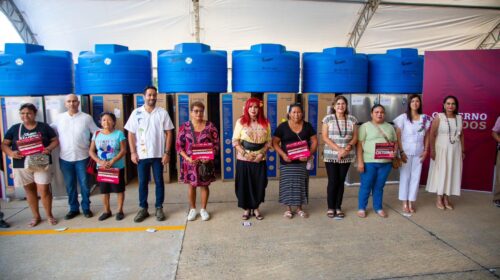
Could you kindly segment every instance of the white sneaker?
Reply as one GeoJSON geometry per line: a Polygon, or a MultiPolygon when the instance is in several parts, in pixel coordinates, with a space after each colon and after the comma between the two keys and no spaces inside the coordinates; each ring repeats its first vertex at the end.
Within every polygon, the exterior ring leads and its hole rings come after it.
{"type": "Polygon", "coordinates": [[[205,209],[201,209],[200,211],[200,215],[203,221],[206,221],[210,219],[210,215],[209,214],[205,209]]]}
{"type": "Polygon", "coordinates": [[[190,209],[189,214],[188,212],[187,220],[190,221],[194,221],[196,218],[197,214],[196,209],[190,209]]]}

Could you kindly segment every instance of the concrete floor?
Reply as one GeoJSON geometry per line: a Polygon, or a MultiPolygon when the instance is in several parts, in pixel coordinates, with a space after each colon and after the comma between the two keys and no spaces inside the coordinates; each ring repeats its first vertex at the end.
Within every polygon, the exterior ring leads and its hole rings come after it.
{"type": "MultiPolygon", "coordinates": [[[[263,221],[250,220],[251,226],[244,227],[240,218],[242,213],[236,206],[233,183],[218,181],[212,185],[209,209],[213,219],[205,223],[198,217],[197,221],[185,223],[187,209],[186,186],[176,183],[167,185],[165,209],[168,217],[165,222],[157,222],[152,216],[140,224],[133,223],[133,218],[137,209],[137,183],[127,186],[125,209],[126,219],[119,222],[113,218],[102,222],[96,220],[102,210],[102,202],[99,194],[92,195],[92,208],[96,217],[89,219],[80,216],[70,221],[62,220],[68,209],[64,200],[54,201],[54,213],[61,223],[52,227],[45,221],[34,229],[27,229],[31,214],[25,201],[2,202],[2,209],[12,227],[7,230],[0,230],[0,279],[167,279],[391,279],[396,278],[419,279],[500,279],[500,209],[492,206],[490,193],[463,192],[461,197],[454,199],[456,210],[441,211],[434,206],[435,196],[420,189],[416,214],[408,218],[400,214],[400,203],[397,199],[397,185],[387,185],[384,197],[384,206],[390,216],[385,220],[370,211],[366,220],[356,217],[358,187],[348,187],[345,192],[343,207],[347,216],[343,221],[326,218],[326,179],[310,179],[310,202],[306,209],[311,214],[309,219],[297,217],[289,220],[282,217],[284,208],[278,204],[278,181],[270,181],[265,202],[260,209],[265,217],[263,221]],[[148,233],[145,228],[164,226],[154,233],[148,233]],[[52,230],[68,226],[67,232],[58,233],[52,230]],[[69,233],[83,228],[84,233],[69,233]],[[167,226],[181,226],[172,229],[167,226]],[[14,235],[1,235],[10,232],[14,235]]],[[[154,191],[151,185],[149,204],[154,204],[154,191]]]]}

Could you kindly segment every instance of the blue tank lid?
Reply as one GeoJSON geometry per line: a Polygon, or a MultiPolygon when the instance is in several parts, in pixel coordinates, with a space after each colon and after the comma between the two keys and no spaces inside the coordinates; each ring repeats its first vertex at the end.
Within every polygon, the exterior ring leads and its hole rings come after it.
{"type": "Polygon", "coordinates": [[[164,93],[181,92],[199,92],[218,93],[227,91],[227,52],[223,51],[211,50],[209,45],[198,43],[183,43],[175,45],[174,50],[160,50],[158,53],[158,79],[159,91],[164,93]]]}
{"type": "Polygon", "coordinates": [[[369,91],[372,93],[400,93],[405,94],[422,92],[423,78],[423,56],[418,56],[418,49],[408,48],[395,49],[387,50],[386,54],[374,54],[368,56],[369,64],[369,91]]]}
{"type": "Polygon", "coordinates": [[[285,46],[278,44],[259,44],[252,45],[250,50],[236,50],[232,52],[232,86],[233,92],[299,92],[300,64],[300,56],[299,52],[293,51],[287,51],[285,46]]]}
{"type": "Polygon", "coordinates": [[[67,94],[73,92],[73,62],[71,52],[65,51],[51,51],[45,50],[43,46],[39,45],[18,43],[5,43],[5,52],[0,52],[0,94],[5,96],[50,95],[67,94]]]}
{"type": "Polygon", "coordinates": [[[336,47],[332,48],[326,48],[320,53],[303,53],[303,92],[318,93],[364,93],[367,91],[368,77],[368,60],[366,54],[356,54],[354,48],[344,47],[336,47]]]}
{"type": "Polygon", "coordinates": [[[84,51],[79,54],[75,78],[77,87],[76,92],[80,94],[123,94],[143,92],[144,88],[152,84],[152,75],[151,52],[146,50],[130,50],[125,46],[113,44],[95,44],[95,52],[89,51],[84,51]]]}

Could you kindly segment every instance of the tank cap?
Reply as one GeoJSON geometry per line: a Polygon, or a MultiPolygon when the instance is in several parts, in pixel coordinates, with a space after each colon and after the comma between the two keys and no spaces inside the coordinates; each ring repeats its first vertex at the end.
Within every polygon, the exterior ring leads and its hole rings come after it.
{"type": "Polygon", "coordinates": [[[322,51],[327,54],[349,56],[355,55],[355,51],[354,48],[346,47],[333,47],[331,48],[326,48],[322,51]]]}
{"type": "Polygon", "coordinates": [[[201,53],[208,52],[212,49],[208,45],[200,43],[182,43],[175,45],[174,51],[181,53],[201,53]]]}
{"type": "Polygon", "coordinates": [[[127,46],[120,45],[116,44],[96,44],[95,47],[95,53],[113,53],[124,52],[129,50],[127,46]]]}
{"type": "Polygon", "coordinates": [[[264,53],[282,53],[286,51],[286,47],[280,44],[257,44],[251,46],[251,50],[255,52],[264,53]]]}
{"type": "Polygon", "coordinates": [[[32,44],[16,43],[6,43],[5,46],[5,54],[23,54],[37,52],[44,51],[44,47],[41,45],[32,44]]]}
{"type": "Polygon", "coordinates": [[[388,55],[392,55],[400,57],[417,57],[418,55],[418,49],[412,48],[401,48],[397,49],[391,49],[386,52],[388,55]]]}

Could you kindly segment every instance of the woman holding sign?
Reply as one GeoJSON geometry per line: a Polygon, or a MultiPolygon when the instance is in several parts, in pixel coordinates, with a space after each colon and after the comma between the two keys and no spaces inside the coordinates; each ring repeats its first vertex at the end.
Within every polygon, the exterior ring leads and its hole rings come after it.
{"type": "Polygon", "coordinates": [[[316,132],[310,123],[303,121],[303,109],[301,105],[297,103],[289,107],[287,116],[288,121],[280,124],[276,129],[272,140],[273,146],[276,151],[280,156],[279,202],[285,205],[287,209],[284,214],[284,217],[291,219],[294,214],[292,207],[296,207],[296,215],[307,219],[308,215],[301,206],[308,203],[308,189],[309,177],[306,162],[312,158],[317,148],[317,139],[316,132]]]}
{"type": "Polygon", "coordinates": [[[15,187],[24,187],[27,200],[33,215],[33,217],[28,226],[33,227],[37,225],[41,222],[41,218],[38,206],[38,194],[40,194],[42,203],[45,210],[48,222],[52,225],[57,225],[57,220],[53,217],[52,210],[52,195],[49,185],[52,179],[52,173],[51,166],[52,160],[50,154],[59,144],[55,131],[48,125],[44,123],[36,121],[37,108],[31,103],[22,104],[19,110],[22,123],[13,125],[7,132],[1,145],[3,152],[13,159],[13,171],[15,187]]]}
{"type": "Polygon", "coordinates": [[[361,174],[361,182],[358,199],[358,211],[357,215],[361,218],[366,218],[366,208],[370,194],[372,192],[373,200],[373,210],[381,217],[385,218],[387,215],[382,206],[383,200],[383,190],[388,176],[392,168],[392,160],[394,159],[397,149],[397,139],[395,130],[390,124],[385,122],[385,107],[379,104],[375,104],[371,110],[371,121],[365,123],[359,128],[359,132],[357,150],[358,170],[361,174]]]}
{"type": "Polygon", "coordinates": [[[238,199],[238,207],[245,209],[241,219],[245,220],[249,220],[252,211],[258,221],[264,218],[259,211],[259,207],[265,198],[265,191],[268,181],[267,177],[266,154],[271,145],[271,133],[270,124],[264,115],[263,102],[256,98],[251,98],[246,101],[243,114],[236,122],[235,127],[233,132],[232,143],[235,148],[237,160],[236,165],[235,188],[235,192],[238,199]]]}
{"type": "Polygon", "coordinates": [[[125,192],[125,181],[124,170],[125,166],[124,157],[126,153],[126,138],[121,130],[115,130],[116,117],[113,113],[107,112],[101,113],[100,120],[102,129],[93,135],[89,153],[90,157],[97,163],[97,180],[100,186],[100,190],[103,195],[104,213],[97,219],[100,221],[106,220],[112,216],[110,205],[110,193],[117,193],[118,211],[116,216],[116,220],[122,220],[124,217],[123,208],[125,192]]]}
{"type": "Polygon", "coordinates": [[[344,219],[345,215],[341,208],[344,191],[344,182],[351,163],[355,161],[356,147],[358,136],[357,120],[353,115],[349,115],[347,99],[340,95],[335,97],[332,108],[333,112],[325,117],[322,122],[322,138],[325,143],[323,156],[328,176],[327,195],[327,201],[328,205],[327,216],[338,220],[344,219]]]}
{"type": "Polygon", "coordinates": [[[214,162],[214,158],[219,149],[219,134],[217,129],[214,124],[204,119],[205,105],[198,101],[191,103],[190,109],[191,121],[186,122],[180,127],[176,142],[176,149],[183,159],[180,165],[180,176],[179,181],[188,184],[188,194],[190,205],[190,209],[187,218],[188,222],[196,219],[197,214],[196,209],[196,189],[200,187],[201,195],[201,204],[200,216],[203,221],[207,221],[210,217],[206,209],[209,196],[209,186],[211,182],[215,181],[214,162]]]}

